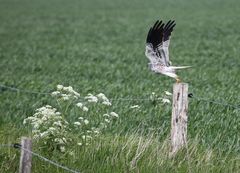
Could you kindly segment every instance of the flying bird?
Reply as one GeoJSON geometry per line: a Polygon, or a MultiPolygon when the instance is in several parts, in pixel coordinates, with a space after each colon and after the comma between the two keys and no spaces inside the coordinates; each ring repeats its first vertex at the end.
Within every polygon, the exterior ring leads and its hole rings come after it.
{"type": "Polygon", "coordinates": [[[146,57],[150,60],[149,66],[152,71],[156,73],[160,73],[176,79],[177,83],[181,82],[180,77],[176,74],[176,70],[179,69],[189,68],[191,66],[171,66],[171,62],[169,59],[169,49],[171,34],[176,24],[175,21],[169,20],[165,25],[161,19],[161,21],[157,20],[154,25],[150,29],[147,36],[146,43],[146,49],[145,53],[146,57]]]}

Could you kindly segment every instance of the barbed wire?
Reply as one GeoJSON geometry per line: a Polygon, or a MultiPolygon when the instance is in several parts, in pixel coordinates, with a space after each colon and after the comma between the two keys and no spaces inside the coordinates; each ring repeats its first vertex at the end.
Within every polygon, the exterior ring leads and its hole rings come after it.
{"type": "Polygon", "coordinates": [[[0,144],[0,147],[13,147],[13,144],[0,144]]]}
{"type": "Polygon", "coordinates": [[[16,143],[14,144],[0,144],[0,147],[12,147],[16,148],[21,149],[32,154],[32,155],[37,157],[44,161],[49,163],[55,166],[63,169],[69,172],[76,173],[81,173],[78,171],[74,170],[62,165],[61,164],[56,162],[56,161],[49,160],[49,159],[37,153],[22,147],[21,144],[16,143]]]}
{"type": "MultiPolygon", "coordinates": [[[[16,88],[14,87],[7,86],[0,84],[0,88],[8,89],[8,90],[12,91],[25,93],[32,94],[46,95],[50,95],[53,93],[49,92],[41,92],[29,90],[16,88]]],[[[138,101],[136,100],[146,101],[153,100],[154,99],[149,98],[112,98],[108,100],[115,101],[135,101],[133,100],[138,101]]],[[[160,97],[157,97],[159,98],[154,98],[155,101],[156,100],[160,100],[164,98],[160,97]]],[[[80,99],[84,99],[84,97],[80,97],[80,99]]]]}
{"type": "MultiPolygon", "coordinates": [[[[224,102],[213,100],[206,98],[198,97],[194,95],[191,93],[189,93],[188,96],[190,98],[196,99],[196,100],[210,103],[218,105],[221,105],[227,107],[233,108],[239,110],[240,110],[240,105],[235,105],[225,102],[224,102]]],[[[52,95],[51,94],[50,92],[41,92],[24,89],[20,89],[15,87],[12,87],[0,84],[0,88],[8,89],[8,90],[12,91],[25,93],[32,94],[48,95],[52,95]]],[[[161,97],[157,97],[159,98],[153,98],[155,99],[149,98],[112,98],[108,100],[115,101],[155,101],[165,99],[161,97]]],[[[85,98],[81,98],[79,99],[83,99],[85,98]]]]}
{"type": "Polygon", "coordinates": [[[17,88],[4,85],[0,84],[0,88],[2,88],[17,92],[27,93],[32,94],[48,95],[52,94],[50,93],[44,92],[30,91],[32,90],[21,89],[17,88]]]}
{"type": "Polygon", "coordinates": [[[205,98],[194,96],[190,97],[191,98],[196,99],[196,100],[205,102],[214,104],[223,106],[233,108],[239,110],[240,110],[240,105],[238,106],[239,105],[235,105],[225,102],[218,101],[205,98]]]}

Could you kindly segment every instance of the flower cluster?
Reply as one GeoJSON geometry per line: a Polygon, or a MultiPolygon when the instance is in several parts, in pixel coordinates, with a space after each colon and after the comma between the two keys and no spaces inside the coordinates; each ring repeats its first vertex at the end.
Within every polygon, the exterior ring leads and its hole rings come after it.
{"type": "Polygon", "coordinates": [[[73,89],[71,86],[65,87],[62,85],[57,85],[57,91],[55,91],[51,93],[52,95],[53,96],[59,98],[63,100],[76,99],[78,99],[80,96],[80,94],[74,90],[73,89]]]}
{"type": "Polygon", "coordinates": [[[104,105],[110,106],[112,105],[109,99],[102,93],[100,93],[95,96],[93,94],[89,93],[85,98],[84,96],[84,99],[91,103],[95,103],[99,102],[104,105]]]}
{"type": "Polygon", "coordinates": [[[150,96],[150,100],[153,102],[157,102],[155,101],[159,100],[164,104],[170,104],[171,102],[169,98],[172,94],[170,92],[166,91],[164,91],[164,95],[163,96],[159,96],[154,92],[152,92],[150,96]]]}
{"type": "Polygon", "coordinates": [[[32,130],[33,138],[37,140],[42,139],[47,144],[51,143],[53,145],[50,147],[55,147],[64,153],[65,149],[65,145],[72,139],[68,138],[67,139],[68,127],[69,123],[65,120],[62,117],[60,112],[57,112],[56,108],[52,108],[54,107],[47,105],[38,109],[37,109],[34,115],[29,117],[25,119],[24,120],[23,124],[29,124],[32,126],[32,130]]]}
{"type": "Polygon", "coordinates": [[[111,106],[112,105],[108,98],[102,93],[99,93],[97,96],[99,100],[100,100],[103,105],[111,106]]]}
{"type": "Polygon", "coordinates": [[[67,146],[74,143],[80,146],[88,145],[97,137],[102,134],[107,127],[114,124],[115,120],[119,118],[118,114],[109,110],[112,104],[108,98],[102,93],[95,95],[89,93],[84,97],[80,97],[80,94],[74,90],[71,86],[65,87],[62,85],[57,85],[57,90],[51,94],[56,100],[56,107],[58,108],[59,112],[53,107],[48,105],[37,109],[34,115],[29,117],[24,120],[24,124],[28,123],[32,126],[32,130],[33,138],[39,140],[43,141],[47,145],[56,146],[61,152],[65,152],[67,146]]]}

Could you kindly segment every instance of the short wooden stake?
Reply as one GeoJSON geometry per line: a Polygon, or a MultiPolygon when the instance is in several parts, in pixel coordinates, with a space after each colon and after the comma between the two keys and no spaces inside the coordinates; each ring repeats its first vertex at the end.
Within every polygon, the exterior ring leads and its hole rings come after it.
{"type": "Polygon", "coordinates": [[[182,148],[184,145],[187,146],[187,124],[188,98],[188,84],[184,83],[175,83],[173,87],[173,100],[172,111],[171,130],[171,149],[170,156],[172,156],[176,154],[178,150],[182,148]]]}
{"type": "Polygon", "coordinates": [[[31,139],[24,137],[22,137],[21,142],[21,153],[20,162],[19,173],[31,173],[31,169],[32,163],[31,164],[32,158],[32,153],[27,151],[31,151],[32,147],[32,143],[31,139]],[[23,148],[25,149],[22,149],[23,148]]]}

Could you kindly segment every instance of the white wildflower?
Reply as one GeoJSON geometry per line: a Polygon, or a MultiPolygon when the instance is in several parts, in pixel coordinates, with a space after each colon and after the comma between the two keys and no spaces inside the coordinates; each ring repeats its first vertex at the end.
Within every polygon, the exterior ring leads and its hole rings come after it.
{"type": "Polygon", "coordinates": [[[162,101],[164,103],[171,103],[169,99],[163,98],[162,101]]]}
{"type": "Polygon", "coordinates": [[[90,123],[89,122],[86,118],[84,121],[85,126],[86,125],[90,123]]]}
{"type": "Polygon", "coordinates": [[[165,91],[165,94],[171,96],[173,94],[167,91],[165,91]]]}
{"type": "Polygon", "coordinates": [[[65,144],[65,141],[64,140],[59,138],[56,138],[53,140],[59,144],[65,144]]]}
{"type": "Polygon", "coordinates": [[[74,125],[79,126],[82,124],[79,122],[74,122],[74,125]]]}
{"type": "Polygon", "coordinates": [[[56,130],[56,128],[52,127],[51,127],[47,130],[51,132],[52,132],[56,130]]]}
{"type": "Polygon", "coordinates": [[[110,102],[109,101],[109,99],[102,93],[100,93],[96,96],[99,98],[103,100],[104,101],[110,102]]]}
{"type": "Polygon", "coordinates": [[[44,115],[42,118],[43,121],[46,121],[48,119],[47,116],[48,115],[44,115]]]}
{"type": "Polygon", "coordinates": [[[44,137],[48,136],[48,131],[46,131],[44,132],[39,134],[39,137],[44,138],[44,137]]]}
{"type": "Polygon", "coordinates": [[[86,112],[89,110],[86,106],[83,106],[82,110],[86,112]]]}
{"type": "Polygon", "coordinates": [[[113,117],[118,118],[119,116],[117,113],[113,112],[112,112],[109,114],[113,117]]]}
{"type": "Polygon", "coordinates": [[[137,109],[141,107],[138,105],[134,105],[129,107],[132,109],[137,109]]]}
{"type": "Polygon", "coordinates": [[[91,94],[89,94],[84,98],[87,99],[88,102],[92,102],[97,103],[98,102],[98,98],[95,96],[91,94]]]}
{"type": "Polygon", "coordinates": [[[40,134],[35,134],[34,136],[33,134],[33,139],[39,139],[40,138],[40,134]]]}
{"type": "Polygon", "coordinates": [[[108,119],[103,120],[108,123],[110,123],[110,120],[108,119]]]}
{"type": "Polygon", "coordinates": [[[77,145],[82,146],[82,143],[78,142],[80,143],[77,143],[77,145]]]}
{"type": "Polygon", "coordinates": [[[56,96],[60,95],[60,92],[59,91],[55,91],[51,93],[52,96],[56,96]]]}
{"type": "Polygon", "coordinates": [[[61,152],[65,152],[66,148],[65,150],[65,146],[60,146],[60,150],[61,152]]]}
{"type": "Polygon", "coordinates": [[[64,86],[62,85],[57,85],[57,90],[62,90],[64,86]]]}
{"type": "Polygon", "coordinates": [[[101,133],[97,130],[92,131],[96,134],[97,134],[101,133]]]}
{"type": "Polygon", "coordinates": [[[32,130],[32,133],[35,134],[40,134],[40,130],[32,130]]]}
{"type": "Polygon", "coordinates": [[[111,106],[112,105],[111,102],[107,101],[103,101],[102,104],[104,105],[111,106]]]}
{"type": "Polygon", "coordinates": [[[85,119],[82,117],[77,118],[80,120],[81,120],[85,119]]]}
{"type": "Polygon", "coordinates": [[[69,100],[70,98],[70,96],[66,94],[61,94],[62,99],[65,100],[69,100]]]}
{"type": "Polygon", "coordinates": [[[28,118],[24,119],[23,124],[24,126],[26,124],[28,119],[26,119],[28,118]]]}
{"type": "Polygon", "coordinates": [[[96,96],[100,98],[102,99],[107,97],[102,93],[100,93],[96,96]]]}
{"type": "Polygon", "coordinates": [[[80,94],[77,92],[73,90],[73,94],[75,95],[75,99],[76,98],[80,97],[80,94]]]}
{"type": "Polygon", "coordinates": [[[62,125],[61,121],[57,121],[53,123],[53,125],[58,126],[60,126],[61,128],[62,125]]]}
{"type": "Polygon", "coordinates": [[[82,108],[83,107],[83,103],[80,102],[76,104],[77,107],[82,108]]]}
{"type": "Polygon", "coordinates": [[[38,129],[40,127],[40,123],[33,123],[35,124],[31,124],[33,125],[33,129],[38,129]]]}
{"type": "Polygon", "coordinates": [[[70,86],[66,87],[63,87],[63,90],[71,93],[73,90],[74,89],[70,86]]]}
{"type": "Polygon", "coordinates": [[[62,114],[60,112],[56,112],[56,113],[54,114],[58,116],[62,114]]]}

